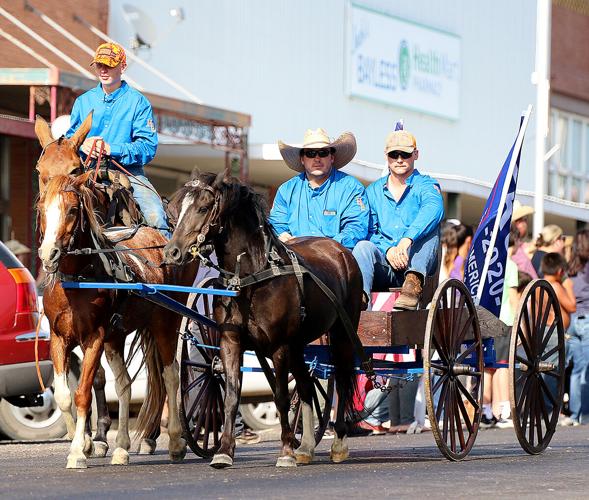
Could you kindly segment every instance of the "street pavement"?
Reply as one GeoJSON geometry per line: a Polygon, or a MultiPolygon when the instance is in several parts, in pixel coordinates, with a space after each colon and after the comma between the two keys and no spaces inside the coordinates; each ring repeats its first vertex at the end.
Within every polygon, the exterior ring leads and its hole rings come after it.
{"type": "MultiPolygon", "coordinates": [[[[448,497],[501,497],[536,498],[542,497],[589,498],[589,426],[558,428],[550,447],[540,456],[531,456],[522,451],[512,429],[480,431],[473,450],[466,460],[456,463],[448,462],[438,451],[431,433],[416,435],[390,435],[349,438],[351,457],[347,462],[335,465],[329,461],[330,439],[319,444],[315,463],[293,469],[279,469],[274,466],[280,442],[272,440],[253,445],[238,445],[234,468],[216,471],[190,451],[182,464],[171,464],[167,457],[165,435],[160,438],[156,454],[152,456],[131,455],[130,466],[110,466],[110,458],[89,460],[89,468],[85,470],[65,470],[68,445],[65,441],[34,443],[0,442],[0,498],[182,498],[254,499],[281,498],[360,498],[365,500],[389,497],[401,498],[448,497]]],[[[276,438],[271,432],[265,438],[276,438]]]]}

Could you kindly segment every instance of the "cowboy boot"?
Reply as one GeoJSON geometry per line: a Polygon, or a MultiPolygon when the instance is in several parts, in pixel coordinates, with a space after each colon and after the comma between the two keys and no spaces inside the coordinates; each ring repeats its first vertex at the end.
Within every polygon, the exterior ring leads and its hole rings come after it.
{"type": "Polygon", "coordinates": [[[394,306],[395,309],[410,310],[416,310],[422,295],[422,276],[418,273],[412,272],[408,272],[405,277],[405,279],[399,296],[396,300],[394,306]]]}

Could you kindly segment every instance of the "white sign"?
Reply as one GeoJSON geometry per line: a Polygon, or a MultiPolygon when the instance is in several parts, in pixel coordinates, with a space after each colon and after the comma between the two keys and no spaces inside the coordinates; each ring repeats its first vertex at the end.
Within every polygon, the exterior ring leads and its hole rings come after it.
{"type": "Polygon", "coordinates": [[[452,119],[459,119],[460,73],[460,39],[455,35],[418,25],[369,10],[350,3],[347,36],[348,91],[351,95],[378,101],[452,119]]]}

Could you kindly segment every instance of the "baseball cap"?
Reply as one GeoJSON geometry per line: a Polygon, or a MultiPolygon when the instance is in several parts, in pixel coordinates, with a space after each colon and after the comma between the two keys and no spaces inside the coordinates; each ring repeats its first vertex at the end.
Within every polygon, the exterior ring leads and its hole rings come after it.
{"type": "Polygon", "coordinates": [[[124,69],[126,66],[126,55],[124,49],[116,43],[109,42],[100,45],[96,50],[94,57],[91,63],[91,65],[98,63],[103,64],[112,68],[122,64],[124,69]]]}
{"type": "Polygon", "coordinates": [[[395,131],[388,134],[385,143],[385,155],[392,151],[401,151],[411,153],[416,149],[416,140],[414,136],[410,133],[404,130],[398,130],[400,131],[395,131]]]}

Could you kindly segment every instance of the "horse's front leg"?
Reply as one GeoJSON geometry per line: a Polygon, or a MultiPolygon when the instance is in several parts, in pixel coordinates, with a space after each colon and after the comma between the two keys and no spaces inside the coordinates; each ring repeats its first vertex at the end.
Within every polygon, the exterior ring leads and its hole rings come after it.
{"type": "Polygon", "coordinates": [[[240,369],[242,356],[239,333],[234,331],[221,331],[220,351],[226,379],[226,388],[224,404],[225,409],[224,424],[220,447],[210,464],[213,468],[225,468],[233,465],[233,461],[235,446],[234,430],[241,389],[241,373],[240,369]]]}
{"type": "Polygon", "coordinates": [[[69,439],[73,439],[75,432],[75,422],[72,413],[72,398],[71,391],[68,384],[69,358],[71,347],[67,344],[63,337],[51,330],[50,343],[50,350],[54,368],[54,395],[56,402],[62,413],[66,424],[69,439]]]}
{"type": "Polygon", "coordinates": [[[105,457],[109,448],[107,438],[107,434],[112,422],[110,417],[105,394],[106,377],[104,369],[101,364],[98,369],[93,383],[94,393],[96,398],[97,414],[97,430],[94,439],[94,457],[105,457]]]}
{"type": "Polygon", "coordinates": [[[86,449],[86,422],[89,416],[92,399],[92,386],[100,361],[103,350],[104,342],[104,331],[99,327],[99,331],[94,334],[91,339],[85,343],[84,355],[79,383],[74,398],[77,410],[77,419],[74,437],[71,444],[67,462],[67,468],[87,468],[86,449]]]}
{"type": "Polygon", "coordinates": [[[294,433],[289,423],[288,412],[289,412],[290,398],[288,388],[288,375],[289,371],[288,354],[288,348],[284,346],[276,351],[272,359],[276,376],[276,389],[275,400],[276,406],[279,412],[281,427],[281,436],[282,446],[281,451],[276,463],[276,467],[296,467],[296,461],[293,449],[294,441],[294,433]]]}
{"type": "Polygon", "coordinates": [[[111,465],[128,465],[129,461],[129,455],[128,451],[131,443],[129,433],[129,409],[131,397],[131,380],[124,359],[124,336],[115,343],[106,344],[106,354],[107,360],[115,377],[115,388],[119,402],[119,412],[118,427],[116,439],[116,447],[113,453],[111,461],[111,465]]]}

